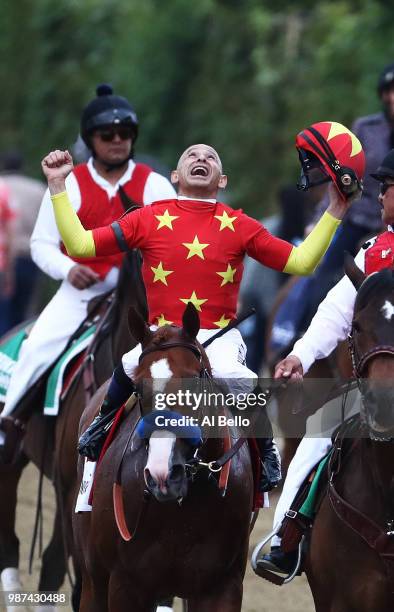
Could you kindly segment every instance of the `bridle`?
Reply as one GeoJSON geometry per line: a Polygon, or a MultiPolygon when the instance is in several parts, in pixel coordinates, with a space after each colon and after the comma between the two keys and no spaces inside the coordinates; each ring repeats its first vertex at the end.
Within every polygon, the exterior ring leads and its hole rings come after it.
{"type": "Polygon", "coordinates": [[[351,330],[348,336],[348,343],[354,374],[358,382],[361,384],[361,379],[366,366],[371,359],[379,355],[386,354],[394,356],[394,345],[387,344],[379,344],[371,348],[362,354],[360,355],[357,349],[355,338],[355,332],[354,321],[352,324],[351,330]]]}
{"type": "Polygon", "coordinates": [[[190,342],[172,341],[174,342],[164,342],[157,345],[149,346],[143,350],[139,358],[139,366],[147,355],[152,353],[164,350],[169,350],[173,348],[182,348],[191,351],[194,355],[199,361],[202,367],[200,371],[200,377],[206,371],[210,372],[207,359],[205,355],[197,344],[190,342]],[[203,363],[205,360],[205,364],[203,363]]]}
{"type": "MultiPolygon", "coordinates": [[[[200,380],[206,380],[211,387],[213,384],[212,374],[209,362],[205,352],[199,345],[191,342],[171,341],[173,342],[164,342],[157,345],[149,346],[143,350],[139,358],[139,366],[147,355],[164,350],[169,350],[173,348],[181,348],[189,350],[196,356],[200,363],[200,369],[199,376],[200,380]]],[[[199,448],[196,449],[192,459],[185,464],[190,476],[193,480],[193,478],[201,468],[206,468],[212,473],[220,472],[223,468],[239,450],[246,441],[246,438],[240,437],[234,445],[230,448],[218,459],[205,462],[199,455],[199,448]]],[[[201,446],[205,444],[206,440],[202,442],[201,446]]]]}

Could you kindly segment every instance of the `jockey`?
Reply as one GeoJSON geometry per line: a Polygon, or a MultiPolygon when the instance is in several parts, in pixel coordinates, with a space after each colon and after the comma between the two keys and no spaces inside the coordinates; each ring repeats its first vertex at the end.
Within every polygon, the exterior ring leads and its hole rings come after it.
{"type": "MultiPolygon", "coordinates": [[[[110,86],[102,85],[97,87],[97,96],[84,108],[81,119],[81,135],[92,154],[87,163],[76,166],[67,178],[67,191],[73,208],[84,227],[91,229],[115,221],[124,213],[124,207],[121,197],[131,204],[147,205],[158,199],[171,198],[175,193],[169,181],[143,164],[135,163],[132,158],[138,131],[138,119],[131,105],[125,98],[114,95],[110,86]]],[[[122,254],[110,255],[82,261],[67,254],[56,225],[48,190],[43,199],[31,240],[31,251],[34,262],[51,277],[62,282],[57,292],[38,318],[28,338],[23,344],[19,359],[14,368],[0,422],[0,428],[8,429],[14,421],[9,417],[26,391],[61,353],[72,335],[86,317],[89,300],[110,290],[116,285],[122,254]]],[[[0,431],[0,449],[5,443],[5,432],[0,431]]]]}
{"type": "MultiPolygon", "coordinates": [[[[181,324],[185,304],[191,301],[200,313],[201,328],[198,338],[201,343],[235,318],[238,292],[243,270],[242,262],[246,253],[263,264],[278,270],[298,274],[310,274],[326,250],[334,233],[349,205],[336,189],[332,189],[329,209],[309,237],[298,248],[271,235],[262,225],[239,210],[235,210],[216,200],[218,191],[226,186],[227,178],[222,172],[222,163],[216,151],[210,146],[199,144],[188,147],[180,157],[176,170],[172,172],[171,181],[178,186],[178,198],[155,202],[151,207],[134,211],[111,225],[86,232],[69,202],[64,179],[72,170],[72,158],[68,152],[54,151],[44,158],[42,165],[47,178],[58,226],[69,254],[84,257],[111,255],[136,247],[140,249],[144,260],[142,272],[146,288],[149,310],[150,325],[181,324]]],[[[79,452],[92,460],[97,459],[106,435],[104,427],[112,417],[114,412],[135,390],[132,378],[142,349],[139,345],[123,356],[122,362],[115,370],[106,397],[98,415],[80,439],[79,452]]],[[[244,363],[245,347],[239,330],[231,329],[228,333],[213,342],[207,352],[215,378],[225,379],[230,389],[252,391],[255,386],[256,376],[244,363]]],[[[281,478],[279,457],[272,438],[258,439],[266,478],[262,486],[268,490],[277,484],[281,478]]]]}
{"type": "MultiPolygon", "coordinates": [[[[327,357],[335,348],[338,342],[346,339],[351,329],[356,291],[348,277],[344,276],[330,292],[320,305],[318,310],[304,336],[296,342],[290,354],[276,365],[275,378],[285,378],[299,381],[316,360],[327,357]]],[[[371,177],[381,182],[378,200],[382,208],[382,220],[387,230],[364,244],[355,259],[357,266],[368,275],[385,268],[394,268],[394,148],[385,157],[376,171],[371,177]]],[[[304,437],[299,446],[290,464],[282,493],[276,508],[274,518],[274,529],[281,524],[295,497],[302,483],[316,464],[330,450],[332,443],[331,438],[304,437]]],[[[297,552],[285,553],[280,549],[280,539],[275,535],[271,542],[271,553],[264,555],[258,566],[280,573],[289,573],[294,568],[297,552]]]]}

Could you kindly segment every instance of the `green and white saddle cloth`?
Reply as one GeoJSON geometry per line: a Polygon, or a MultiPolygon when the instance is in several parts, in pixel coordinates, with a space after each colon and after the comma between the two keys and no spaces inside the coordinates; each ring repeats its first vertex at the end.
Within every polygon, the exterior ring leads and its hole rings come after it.
{"type": "MultiPolygon", "coordinates": [[[[47,381],[44,405],[44,414],[54,416],[58,415],[65,374],[70,363],[85,351],[89,345],[96,330],[96,325],[92,324],[77,338],[73,342],[69,348],[61,354],[51,370],[47,381]]],[[[20,330],[11,336],[7,336],[4,342],[0,344],[0,401],[4,402],[13,370],[18,359],[23,342],[28,336],[33,323],[29,323],[26,327],[20,330]]]]}

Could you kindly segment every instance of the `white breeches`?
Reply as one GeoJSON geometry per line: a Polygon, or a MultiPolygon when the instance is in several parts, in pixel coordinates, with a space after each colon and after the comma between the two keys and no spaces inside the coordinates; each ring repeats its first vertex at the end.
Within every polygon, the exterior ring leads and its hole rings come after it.
{"type": "Polygon", "coordinates": [[[10,414],[29,387],[34,384],[65,348],[70,337],[87,315],[87,308],[89,300],[112,289],[116,284],[118,276],[118,268],[112,268],[104,280],[84,290],[79,290],[73,287],[67,280],[63,281],[57,292],[39,316],[29,336],[21,347],[20,355],[12,374],[2,415],[10,414]]]}
{"type": "MultiPolygon", "coordinates": [[[[213,376],[216,379],[224,379],[229,387],[230,392],[236,395],[240,393],[248,393],[254,390],[257,383],[257,375],[245,366],[246,348],[241,335],[237,329],[231,329],[225,334],[213,342],[206,350],[208,358],[210,362],[213,376]]],[[[122,362],[125,373],[131,378],[133,378],[134,369],[138,366],[138,362],[141,352],[141,346],[140,344],[123,356],[122,362]]],[[[207,330],[203,329],[198,332],[197,340],[202,343],[216,333],[219,330],[207,330]]],[[[153,330],[158,328],[152,325],[153,330]]]]}
{"type": "MultiPolygon", "coordinates": [[[[332,444],[331,438],[314,437],[304,437],[299,445],[295,454],[289,466],[282,492],[277,504],[274,516],[274,527],[282,522],[294,499],[298,491],[304,480],[317,462],[327,453],[332,444]]],[[[271,542],[272,547],[280,545],[280,539],[276,535],[271,542]]]]}

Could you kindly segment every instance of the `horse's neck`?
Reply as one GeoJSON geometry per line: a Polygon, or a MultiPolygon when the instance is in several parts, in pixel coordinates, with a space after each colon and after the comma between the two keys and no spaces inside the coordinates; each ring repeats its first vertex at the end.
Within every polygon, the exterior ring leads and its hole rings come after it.
{"type": "MultiPolygon", "coordinates": [[[[394,520],[394,441],[388,442],[370,442],[371,461],[369,466],[374,476],[375,486],[379,489],[382,502],[386,511],[389,510],[391,519],[394,520]]],[[[364,441],[366,446],[368,441],[364,441]]]]}
{"type": "Polygon", "coordinates": [[[353,450],[347,456],[339,477],[338,488],[340,492],[347,501],[382,525],[394,517],[394,442],[374,442],[366,438],[357,441],[353,450]]]}
{"type": "Polygon", "coordinates": [[[131,335],[128,326],[128,312],[132,305],[144,318],[148,317],[145,290],[142,278],[139,261],[139,255],[135,252],[127,254],[121,269],[116,294],[116,301],[114,330],[112,336],[112,353],[115,364],[119,363],[122,355],[133,347],[131,335]]]}

